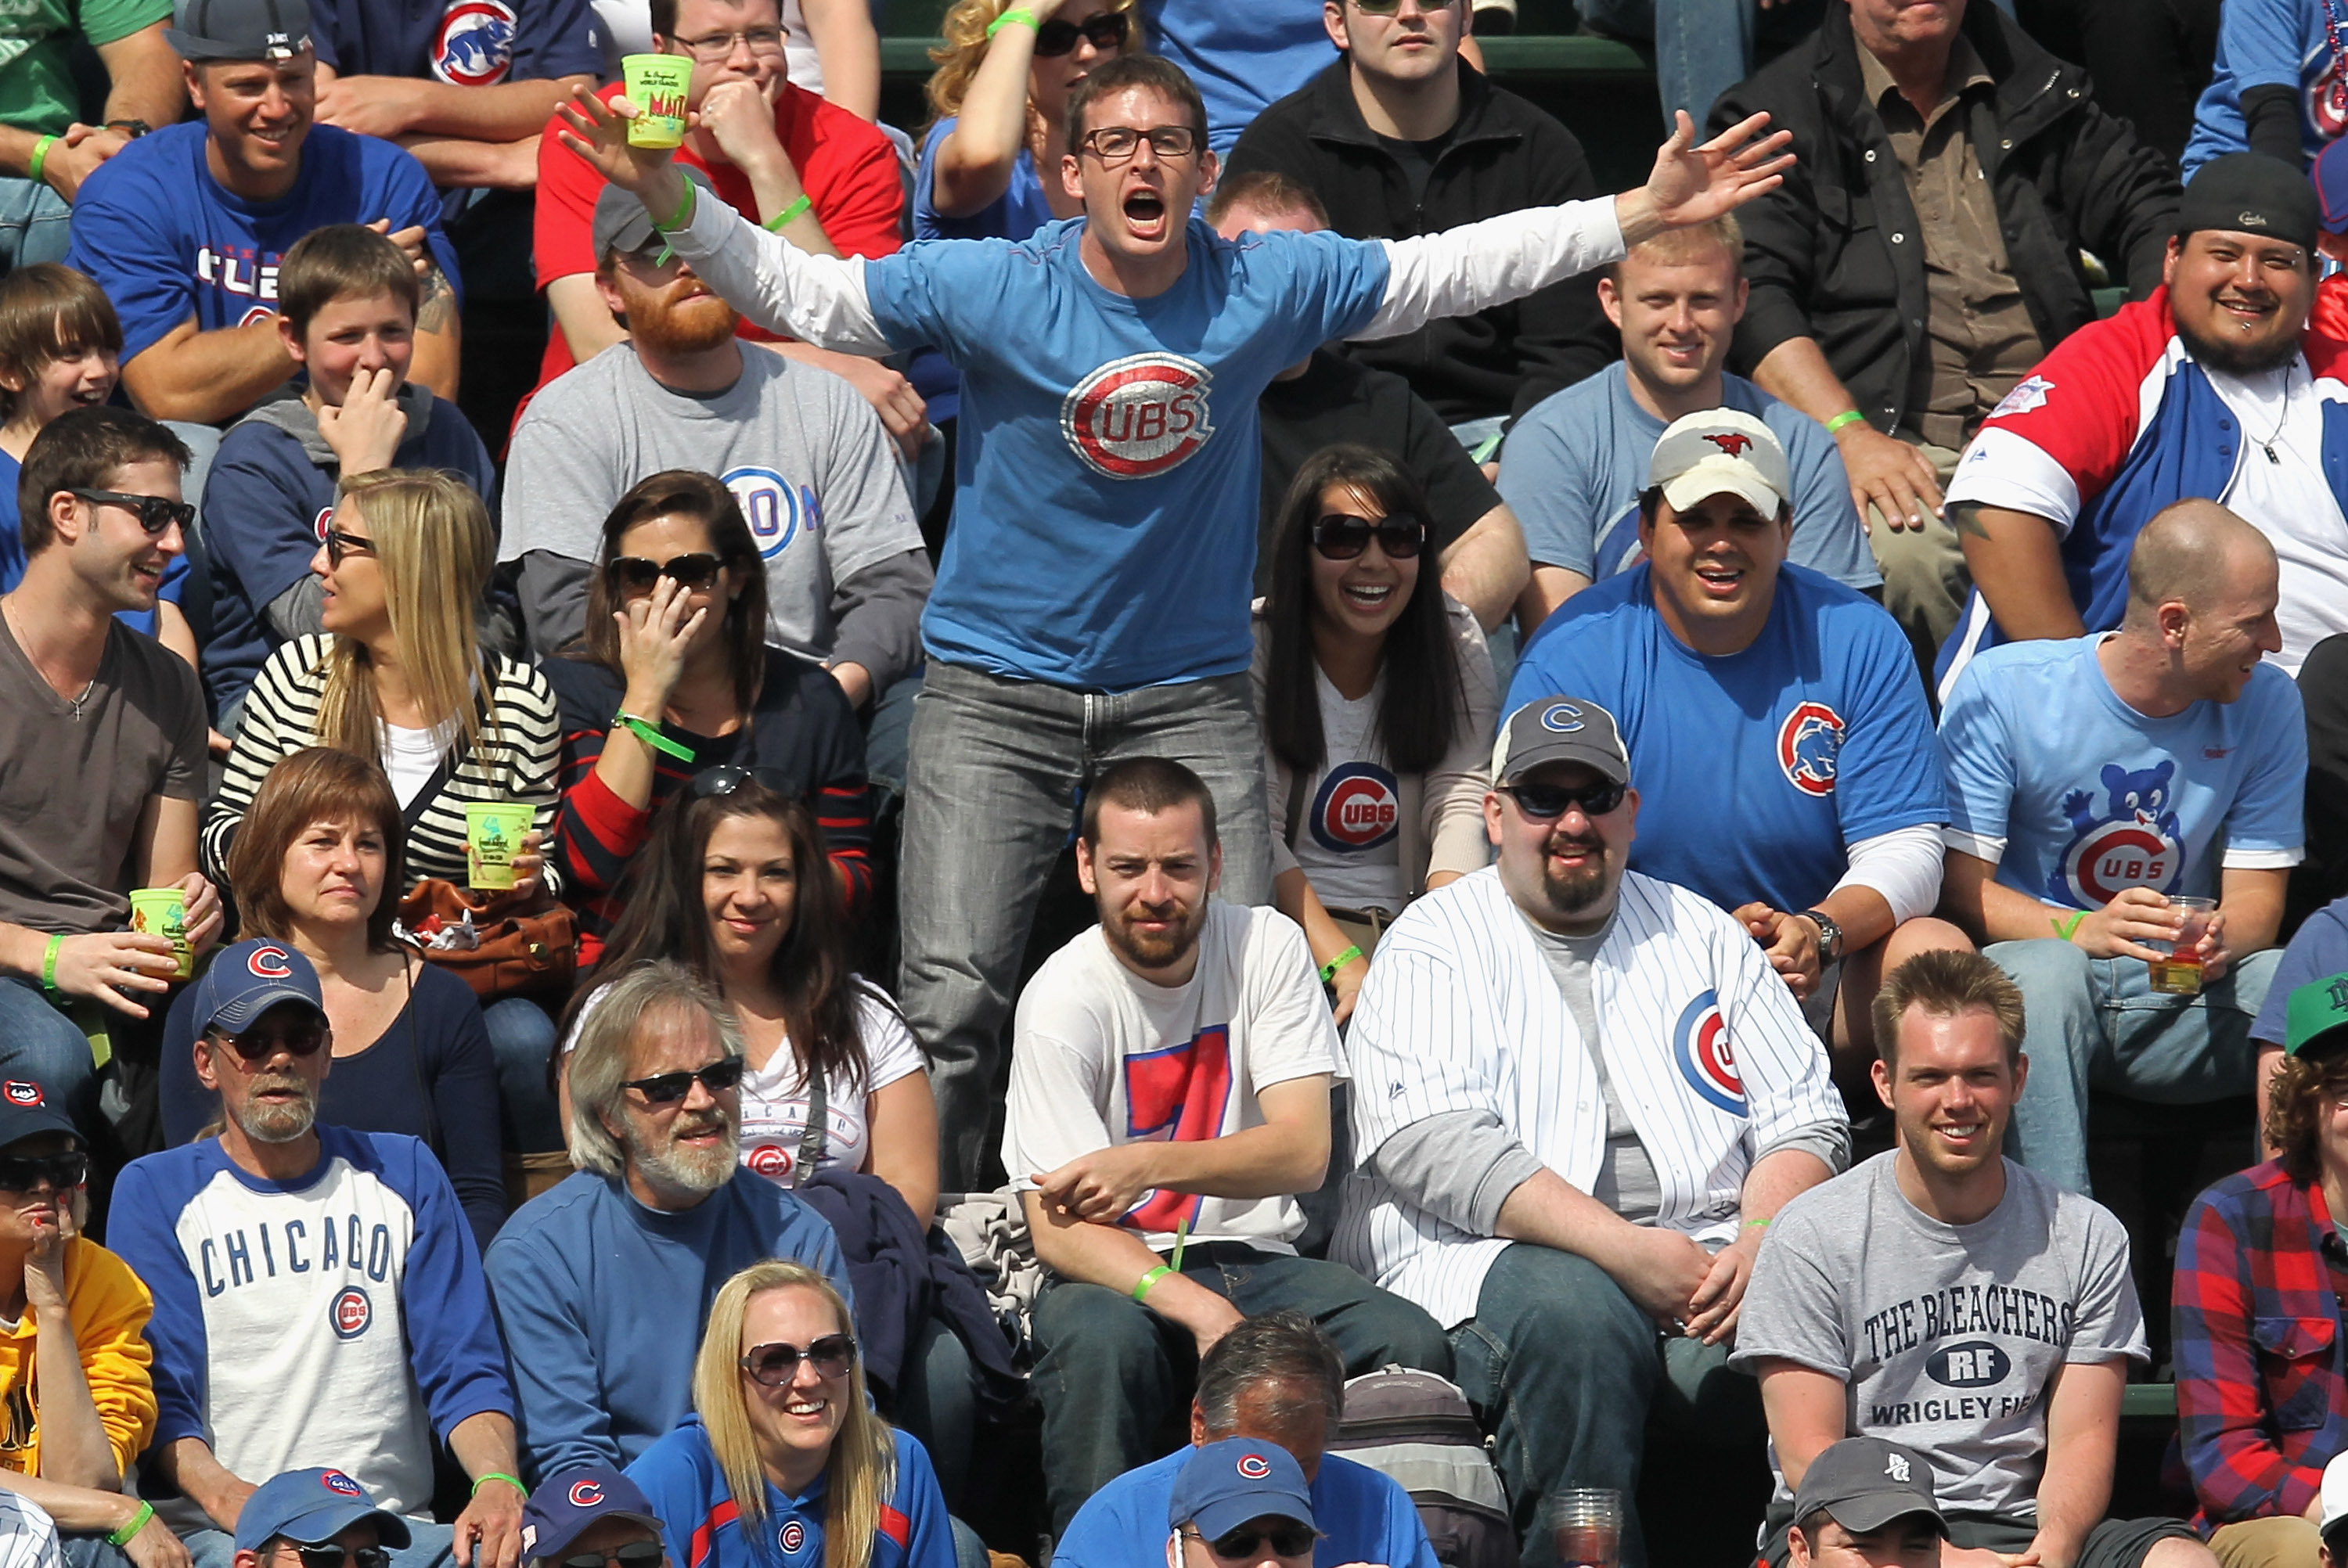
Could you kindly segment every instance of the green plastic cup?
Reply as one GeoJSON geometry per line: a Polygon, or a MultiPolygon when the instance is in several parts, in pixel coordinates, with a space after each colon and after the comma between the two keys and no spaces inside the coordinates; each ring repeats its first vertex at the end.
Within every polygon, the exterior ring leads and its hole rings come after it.
{"type": "Polygon", "coordinates": [[[629,122],[627,140],[632,147],[654,149],[679,147],[686,129],[687,102],[693,62],[689,56],[660,54],[633,54],[622,57],[623,93],[638,108],[637,117],[629,122]]]}
{"type": "Polygon", "coordinates": [[[466,804],[469,857],[469,886],[475,889],[511,889],[519,879],[512,864],[532,825],[535,809],[526,803],[495,802],[466,804]]]}
{"type": "Polygon", "coordinates": [[[134,932],[168,938],[173,944],[177,958],[176,978],[185,979],[192,976],[193,950],[186,931],[184,893],[177,887],[134,889],[130,894],[130,927],[134,932]]]}

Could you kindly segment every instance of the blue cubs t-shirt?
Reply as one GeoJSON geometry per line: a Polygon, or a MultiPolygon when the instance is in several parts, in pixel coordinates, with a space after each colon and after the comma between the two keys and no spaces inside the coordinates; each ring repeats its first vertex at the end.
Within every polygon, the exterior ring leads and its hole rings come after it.
{"type": "Polygon", "coordinates": [[[929,655],[1004,676],[1112,692],[1239,672],[1251,664],[1250,600],[1258,523],[1261,445],[1256,401],[1274,375],[1324,341],[1360,330],[1376,313],[1389,280],[1384,246],[1330,234],[1268,233],[1225,242],[1196,218],[1188,226],[1189,266],[1171,289],[1148,300],[1116,295],[1091,278],[1079,257],[1083,219],[1050,223],[1025,241],[921,241],[862,264],[870,309],[891,345],[938,348],[963,374],[953,519],[922,626],[929,655]]]}
{"type": "Polygon", "coordinates": [[[1703,656],[1678,641],[1654,608],[1651,565],[1644,563],[1575,595],[1542,626],[1515,671],[1507,709],[1555,693],[1593,701],[1615,716],[1632,762],[1632,781],[1641,798],[1630,868],[1695,891],[1728,910],[1758,898],[1783,911],[1814,907],[1843,876],[1848,845],[1890,831],[1946,821],[1928,709],[1911,651],[1897,623],[1874,602],[1825,576],[1791,563],[1780,567],[1770,615],[1756,642],[1732,656],[1703,656]]]}
{"type": "Polygon", "coordinates": [[[2173,896],[2216,897],[2220,867],[2284,868],[2302,859],[2302,806],[2308,753],[2298,689],[2278,666],[2262,662],[2235,702],[2199,702],[2168,718],[2149,718],[2123,703],[2105,676],[2095,654],[2106,633],[2073,640],[2024,641],[1984,651],[1960,673],[1942,713],[1939,750],[1951,803],[1945,837],[1952,848],[1996,863],[1999,884],[2062,907],[2097,910],[2126,887],[2143,886],[2173,896]]]}
{"type": "Polygon", "coordinates": [[[435,259],[453,287],[460,287],[455,253],[440,226],[441,201],[419,162],[392,142],[314,124],[303,146],[299,175],[289,191],[272,202],[253,202],[232,193],[214,180],[205,162],[206,128],[200,119],[165,128],[131,143],[90,176],[76,202],[67,264],[89,275],[106,291],[122,322],[125,364],[192,317],[200,332],[232,328],[275,314],[279,258],[303,236],[327,224],[388,220],[393,232],[422,224],[435,259]]]}
{"type": "MultiPolygon", "coordinates": [[[[960,219],[939,214],[933,201],[934,170],[939,149],[959,121],[956,116],[938,120],[924,138],[916,172],[912,214],[913,239],[986,239],[1024,240],[1056,219],[1045,198],[1034,159],[1025,148],[1017,154],[1005,193],[977,212],[960,219]]],[[[959,416],[960,378],[935,354],[916,355],[906,373],[927,401],[930,422],[941,425],[959,416]]]]}
{"type": "MultiPolygon", "coordinates": [[[[1646,559],[1639,538],[1639,497],[1645,487],[1653,452],[1667,424],[1634,401],[1620,361],[1542,401],[1518,421],[1502,449],[1498,489],[1521,524],[1533,563],[1565,568],[1597,581],[1612,577],[1646,559]]],[[[1794,482],[1794,526],[1788,559],[1856,589],[1878,587],[1882,579],[1850,498],[1848,477],[1834,440],[1818,423],[1735,375],[1724,375],[1723,405],[1761,419],[1784,446],[1794,482]]]]}
{"type": "Polygon", "coordinates": [[[437,81],[460,87],[482,87],[582,74],[600,78],[604,66],[591,0],[311,0],[313,39],[319,62],[345,75],[367,74],[437,81]]]}
{"type": "MultiPolygon", "coordinates": [[[[1335,1568],[1353,1563],[1382,1564],[1391,1568],[1437,1568],[1437,1560],[1419,1514],[1406,1491],[1380,1471],[1333,1453],[1324,1455],[1308,1490],[1315,1523],[1323,1533],[1313,1548],[1314,1568],[1335,1568]]],[[[1055,1568],[1163,1568],[1169,1515],[1176,1480],[1196,1450],[1188,1446],[1111,1481],[1082,1505],[1054,1551],[1055,1568]]]]}
{"type": "Polygon", "coordinates": [[[2180,160],[2181,177],[2188,179],[2202,164],[2218,156],[2248,149],[2246,119],[2240,106],[2243,92],[2263,85],[2292,87],[2299,97],[2302,152],[2309,162],[2348,125],[2329,97],[2341,71],[2327,40],[2323,0],[2225,0],[2219,16],[2213,74],[2196,104],[2193,129],[2180,160]]]}
{"type": "MultiPolygon", "coordinates": [[[[21,515],[18,504],[18,482],[21,477],[21,463],[15,457],[0,450],[0,594],[13,591],[24,577],[27,559],[21,538],[21,515]]],[[[191,569],[185,553],[169,559],[159,591],[160,600],[181,604],[191,569]]],[[[157,633],[159,612],[150,610],[116,611],[116,619],[125,625],[151,637],[157,633]]]]}

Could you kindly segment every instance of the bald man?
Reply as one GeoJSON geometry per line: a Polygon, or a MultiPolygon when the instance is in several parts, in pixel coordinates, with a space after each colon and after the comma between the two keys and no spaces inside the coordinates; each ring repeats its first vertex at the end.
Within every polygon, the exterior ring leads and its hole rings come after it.
{"type": "Polygon", "coordinates": [[[2255,1058],[2249,1031],[2271,983],[2288,869],[2302,858],[2302,794],[2307,758],[2301,696],[2270,657],[2280,650],[2278,557],[2264,534],[2213,501],[2174,503],[2146,524],[2132,547],[2120,629],[2073,640],[2017,642],[1983,651],[1959,675],[1944,709],[1939,740],[1949,799],[1942,907],[2024,989],[2028,1068],[2006,1152],[2075,1192],[2089,1194],[2085,1131],[2091,1086],[2169,1104],[2204,1102],[2251,1092],[2255,1058]],[[2155,990],[2149,967],[2172,947],[2201,961],[2198,991],[2155,990]],[[2179,897],[2216,901],[2206,920],[2176,906],[2179,897]]]}

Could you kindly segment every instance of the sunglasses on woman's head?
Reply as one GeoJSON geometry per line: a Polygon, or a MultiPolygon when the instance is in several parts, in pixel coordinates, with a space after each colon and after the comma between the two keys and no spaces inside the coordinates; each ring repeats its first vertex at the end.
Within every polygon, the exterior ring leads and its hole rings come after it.
{"type": "Polygon", "coordinates": [[[1611,814],[1622,805],[1628,793],[1626,784],[1601,782],[1578,787],[1529,783],[1502,787],[1499,792],[1513,797],[1522,815],[1535,821],[1550,821],[1561,816],[1571,807],[1579,804],[1586,817],[1595,818],[1611,814]]]}
{"type": "Polygon", "coordinates": [[[266,1061],[283,1049],[297,1059],[314,1056],[325,1043],[328,1027],[323,1019],[314,1019],[281,1029],[250,1031],[220,1037],[247,1065],[266,1061]]]}
{"type": "Polygon", "coordinates": [[[1266,1546],[1273,1555],[1284,1557],[1299,1556],[1312,1552],[1319,1535],[1312,1527],[1292,1521],[1262,1532],[1244,1526],[1210,1540],[1193,1529],[1182,1532],[1185,1535],[1206,1542],[1211,1553],[1220,1559],[1238,1561],[1258,1559],[1266,1546]]]}
{"type": "Polygon", "coordinates": [[[376,557],[378,553],[372,539],[336,529],[329,529],[324,538],[324,543],[330,565],[338,569],[348,555],[358,554],[376,557]]]}
{"type": "Polygon", "coordinates": [[[1354,515],[1333,514],[1321,517],[1313,526],[1313,545],[1324,559],[1348,561],[1363,555],[1374,535],[1385,554],[1391,559],[1416,559],[1424,544],[1426,529],[1424,523],[1415,518],[1389,517],[1373,521],[1354,515]]]}
{"type": "Polygon", "coordinates": [[[719,556],[710,552],[695,552],[674,557],[662,563],[633,556],[616,557],[609,562],[606,570],[613,587],[630,597],[651,593],[661,577],[667,577],[687,590],[709,587],[725,563],[719,556]]]}
{"type": "Polygon", "coordinates": [[[622,1568],[654,1568],[662,1561],[664,1548],[659,1542],[637,1541],[624,1543],[607,1552],[578,1553],[555,1560],[560,1568],[610,1568],[613,1563],[622,1568]]]}
{"type": "Polygon", "coordinates": [[[847,1334],[834,1334],[817,1338],[804,1348],[780,1342],[756,1345],[740,1358],[739,1365],[757,1384],[777,1389],[790,1384],[800,1360],[807,1360],[819,1376],[832,1378],[845,1374],[856,1357],[856,1343],[847,1334]]]}
{"type": "Polygon", "coordinates": [[[762,766],[747,768],[731,765],[721,765],[704,770],[694,775],[687,787],[687,797],[696,800],[732,794],[747,784],[755,783],[773,793],[788,795],[795,794],[789,777],[780,769],[762,766]]]}
{"type": "Polygon", "coordinates": [[[52,1189],[62,1191],[80,1186],[87,1180],[90,1157],[81,1151],[66,1151],[45,1155],[0,1156],[0,1191],[30,1192],[46,1182],[52,1189]]]}
{"type": "Polygon", "coordinates": [[[676,1071],[623,1082],[619,1087],[637,1091],[648,1102],[657,1105],[680,1102],[689,1093],[692,1082],[697,1081],[714,1095],[737,1087],[744,1074],[745,1063],[740,1057],[724,1059],[694,1071],[676,1071]]]}
{"type": "Polygon", "coordinates": [[[1099,51],[1123,48],[1128,36],[1128,19],[1122,12],[1106,12],[1078,23],[1056,18],[1037,26],[1033,52],[1035,57],[1060,57],[1073,52],[1080,36],[1088,41],[1099,51]]]}

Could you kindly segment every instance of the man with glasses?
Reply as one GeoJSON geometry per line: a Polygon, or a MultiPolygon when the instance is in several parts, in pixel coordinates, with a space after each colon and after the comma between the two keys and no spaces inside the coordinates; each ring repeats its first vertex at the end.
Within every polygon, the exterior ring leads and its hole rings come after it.
{"type": "Polygon", "coordinates": [[[1168,1527],[1172,1533],[1167,1563],[1192,1568],[1311,1568],[1319,1533],[1306,1481],[1298,1462],[1278,1445],[1237,1437],[1194,1449],[1176,1479],[1168,1511],[1168,1527]]]}
{"type": "Polygon", "coordinates": [[[679,964],[641,964],[596,991],[581,1012],[568,1064],[569,1141],[577,1172],[515,1213],[490,1246],[485,1261],[520,1393],[524,1460],[532,1476],[555,1477],[583,1465],[626,1466],[691,1411],[693,1363],[711,1299],[726,1279],[757,1261],[778,1257],[822,1270],[846,1296],[849,1276],[831,1225],[791,1192],[739,1163],[739,1087],[744,1070],[739,1028],[728,1004],[679,964]]]}
{"type": "Polygon", "coordinates": [[[108,1239],[156,1296],[149,1329],[160,1413],[148,1460],[181,1494],[158,1505],[201,1568],[255,1567],[245,1556],[268,1539],[243,1517],[262,1496],[250,1478],[279,1476],[305,1459],[332,1458],[341,1468],[323,1488],[352,1498],[377,1497],[412,1539],[394,1542],[398,1568],[426,1568],[450,1557],[461,1568],[517,1568],[521,1506],[510,1383],[470,1227],[442,1169],[421,1140],[316,1123],[317,1093],[331,1067],[333,1040],[315,970],[300,952],[269,940],[247,940],[222,950],[195,988],[193,1061],[200,1082],[221,1098],[220,1133],[133,1162],[118,1178],[108,1239]],[[473,1482],[471,1500],[451,1526],[431,1519],[437,1435],[473,1482]]]}
{"type": "Polygon", "coordinates": [[[623,1472],[605,1464],[576,1467],[540,1483],[525,1506],[523,1528],[527,1568],[668,1568],[663,1543],[664,1524],[639,1487],[623,1472]]]}
{"type": "Polygon", "coordinates": [[[279,1474],[254,1491],[246,1502],[235,1535],[234,1568],[387,1568],[395,1560],[395,1550],[411,1547],[413,1535],[407,1522],[396,1513],[379,1507],[358,1481],[338,1469],[313,1468],[279,1474]]]}
{"type": "MultiPolygon", "coordinates": [[[[1580,696],[1545,694],[1518,709],[1502,727],[1484,814],[1498,862],[1414,901],[1384,936],[1347,1037],[1358,1169],[1349,1177],[1331,1255],[1426,1309],[1449,1330],[1461,1388],[1498,1428],[1498,1459],[1520,1530],[1530,1532],[1543,1499],[1560,1488],[1609,1487],[1634,1496],[1651,1411],[1702,1443],[1749,1450],[1762,1433],[1754,1385],[1727,1369],[1730,1343],[1762,1235],[1780,1205],[1848,1163],[1849,1134],[1821,1048],[1763,954],[1735,921],[1694,892],[1625,869],[1642,803],[1613,715],[1580,696]]],[[[1625,1513],[1622,1564],[1644,1568],[1643,1531],[1625,1513]]]]}
{"type": "Polygon", "coordinates": [[[1647,559],[1571,597],[1528,646],[1510,686],[1510,707],[1558,690],[1582,693],[1617,714],[1643,784],[1647,829],[1628,861],[1634,870],[1707,897],[1747,928],[1832,1049],[1847,1096],[1867,1105],[1866,1071],[1873,1049],[1869,1006],[1883,972],[1919,950],[1972,947],[1958,927],[1930,917],[1940,899],[1943,796],[1925,696],[1896,622],[1872,600],[1818,571],[1788,561],[1795,490],[1784,448],[1765,420],[1724,407],[1684,415],[1655,443],[1639,502],[1638,541],[1647,559]]]}
{"type": "Polygon", "coordinates": [[[214,940],[221,921],[219,896],[197,869],[197,802],[204,783],[207,731],[202,693],[189,665],[157,643],[118,624],[117,610],[153,609],[167,566],[181,553],[191,510],[180,498],[188,449],[169,429],[125,409],[74,409],[41,431],[26,456],[19,481],[26,563],[22,582],[0,600],[0,1076],[41,1082],[88,1138],[100,1134],[92,1054],[82,1020],[115,1030],[118,1055],[134,1035],[151,1050],[179,962],[168,936],[128,930],[131,890],[170,886],[183,893],[185,939],[198,951],[214,940]]]}

